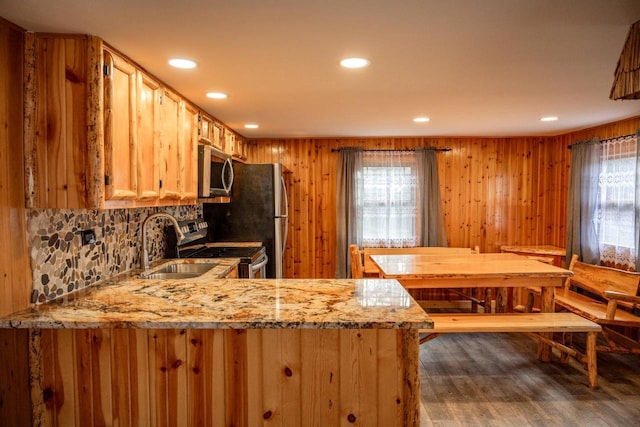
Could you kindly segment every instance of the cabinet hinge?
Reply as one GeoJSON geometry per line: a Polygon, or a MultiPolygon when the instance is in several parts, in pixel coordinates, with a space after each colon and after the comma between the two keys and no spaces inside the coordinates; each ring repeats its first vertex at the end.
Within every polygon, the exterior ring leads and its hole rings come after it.
{"type": "Polygon", "coordinates": [[[159,96],[159,104],[162,105],[163,103],[163,96],[161,93],[159,96]]]}
{"type": "Polygon", "coordinates": [[[200,136],[201,135],[201,131],[199,128],[197,131],[197,135],[200,136]]]}
{"type": "Polygon", "coordinates": [[[201,120],[201,114],[198,114],[198,122],[201,122],[202,118],[201,120]]]}
{"type": "Polygon", "coordinates": [[[105,64],[103,66],[103,75],[106,76],[110,76],[110,69],[109,65],[105,64]]]}
{"type": "Polygon", "coordinates": [[[110,177],[109,175],[105,175],[104,178],[105,186],[106,186],[110,185],[110,177]]]}
{"type": "Polygon", "coordinates": [[[159,188],[162,188],[163,183],[162,180],[159,180],[159,188]]]}

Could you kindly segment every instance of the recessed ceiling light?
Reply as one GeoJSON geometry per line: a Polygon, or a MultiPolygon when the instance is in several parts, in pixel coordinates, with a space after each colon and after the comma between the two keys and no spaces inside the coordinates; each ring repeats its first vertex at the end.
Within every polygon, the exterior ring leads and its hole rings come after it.
{"type": "Polygon", "coordinates": [[[557,121],[559,118],[557,116],[546,116],[548,117],[543,117],[539,120],[544,122],[557,121]]]}
{"type": "Polygon", "coordinates": [[[206,93],[206,96],[213,99],[225,99],[229,96],[227,94],[220,92],[210,92],[206,93]]]}
{"type": "Polygon", "coordinates": [[[244,127],[247,129],[255,129],[259,128],[259,126],[258,124],[249,123],[244,125],[244,127]]]}
{"type": "Polygon", "coordinates": [[[196,62],[192,60],[180,58],[169,59],[169,65],[170,65],[176,68],[185,69],[191,69],[196,67],[196,62]]]}
{"type": "Polygon", "coordinates": [[[370,63],[370,61],[364,58],[361,58],[353,57],[351,58],[346,58],[340,61],[340,65],[346,68],[362,68],[368,66],[370,63]]]}
{"type": "Polygon", "coordinates": [[[423,123],[428,122],[431,120],[427,117],[417,117],[413,118],[413,121],[417,123],[423,123]]]}

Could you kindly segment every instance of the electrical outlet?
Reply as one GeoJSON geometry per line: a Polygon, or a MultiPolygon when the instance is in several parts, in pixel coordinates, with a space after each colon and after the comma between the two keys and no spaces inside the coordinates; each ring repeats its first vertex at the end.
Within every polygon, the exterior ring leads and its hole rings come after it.
{"type": "Polygon", "coordinates": [[[90,230],[86,230],[80,231],[82,241],[82,245],[86,245],[91,244],[96,242],[95,231],[91,229],[90,230]]]}

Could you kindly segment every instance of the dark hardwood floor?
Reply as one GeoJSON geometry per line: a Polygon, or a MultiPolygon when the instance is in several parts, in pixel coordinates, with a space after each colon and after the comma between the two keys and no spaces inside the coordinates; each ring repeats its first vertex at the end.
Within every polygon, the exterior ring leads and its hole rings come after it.
{"type": "Polygon", "coordinates": [[[598,354],[599,388],[592,391],[588,386],[586,372],[580,364],[572,360],[567,364],[561,364],[555,351],[552,363],[540,363],[536,357],[536,341],[523,334],[454,334],[444,335],[421,345],[420,353],[421,367],[421,399],[423,406],[421,417],[421,426],[640,426],[640,357],[631,355],[598,354]]]}

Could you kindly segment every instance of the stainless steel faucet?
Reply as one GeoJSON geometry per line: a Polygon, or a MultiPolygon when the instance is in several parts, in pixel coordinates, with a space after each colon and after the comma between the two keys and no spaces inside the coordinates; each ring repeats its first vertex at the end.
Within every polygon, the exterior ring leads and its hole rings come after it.
{"type": "Polygon", "coordinates": [[[149,221],[158,218],[165,218],[171,221],[175,230],[178,244],[184,239],[185,235],[181,232],[180,227],[176,219],[171,215],[167,213],[162,212],[158,212],[150,215],[143,221],[142,228],[143,248],[142,261],[143,267],[145,270],[149,268],[149,257],[147,245],[147,235],[146,231],[147,225],[149,221]]]}

